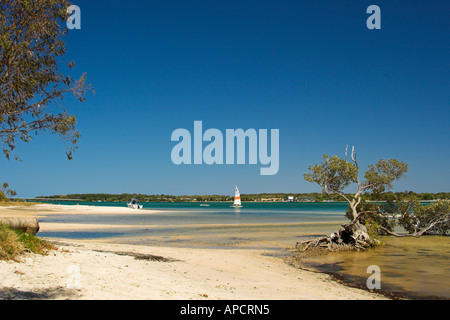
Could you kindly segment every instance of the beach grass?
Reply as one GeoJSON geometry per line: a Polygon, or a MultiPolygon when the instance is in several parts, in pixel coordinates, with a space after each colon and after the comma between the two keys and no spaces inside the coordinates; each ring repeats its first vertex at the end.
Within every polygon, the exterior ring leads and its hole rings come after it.
{"type": "Polygon", "coordinates": [[[28,234],[20,231],[12,230],[7,226],[0,224],[0,260],[13,260],[17,258],[21,253],[27,252],[46,256],[49,252],[53,250],[57,250],[56,246],[49,242],[41,239],[33,235],[28,234]]]}
{"type": "Polygon", "coordinates": [[[24,251],[24,246],[20,240],[16,232],[12,231],[11,229],[4,225],[0,224],[0,260],[12,260],[24,251]]]}
{"type": "Polygon", "coordinates": [[[15,201],[0,201],[0,207],[31,207],[36,205],[40,203],[37,202],[33,202],[15,201]]]}

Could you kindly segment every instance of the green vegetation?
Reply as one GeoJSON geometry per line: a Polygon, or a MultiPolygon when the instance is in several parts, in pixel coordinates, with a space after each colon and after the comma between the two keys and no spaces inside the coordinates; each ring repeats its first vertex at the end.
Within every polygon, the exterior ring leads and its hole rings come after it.
{"type": "Polygon", "coordinates": [[[18,234],[13,231],[4,225],[0,224],[0,260],[11,260],[23,252],[24,246],[20,240],[19,242],[18,234]]]}
{"type": "Polygon", "coordinates": [[[8,200],[8,199],[17,195],[16,191],[13,190],[9,188],[9,184],[5,182],[4,182],[0,189],[0,202],[4,202],[8,200]]]}
{"type": "MultiPolygon", "coordinates": [[[[194,201],[203,202],[209,201],[209,202],[232,201],[234,197],[223,195],[187,195],[179,196],[160,194],[162,195],[131,194],[127,193],[122,194],[74,194],[64,195],[40,196],[35,199],[41,199],[66,200],[71,199],[89,202],[95,201],[112,202],[127,202],[133,199],[138,199],[142,202],[190,202],[194,201]]],[[[342,201],[342,197],[338,195],[319,193],[264,193],[262,194],[241,194],[241,199],[246,202],[259,201],[285,201],[289,197],[293,197],[295,201],[310,202],[335,201],[342,201]]],[[[362,197],[367,201],[391,201],[395,199],[405,199],[413,197],[419,201],[429,201],[450,199],[450,193],[445,192],[435,193],[417,193],[410,191],[402,192],[387,192],[379,194],[364,194],[362,197]]],[[[345,193],[346,197],[352,196],[345,193]]]]}
{"type": "MultiPolygon", "coordinates": [[[[423,235],[438,235],[442,236],[447,235],[450,230],[450,202],[447,200],[440,200],[426,205],[413,198],[404,198],[393,201],[381,202],[377,203],[373,202],[362,202],[358,207],[358,212],[361,212],[360,221],[370,230],[372,236],[383,235],[393,235],[399,237],[405,237],[410,236],[415,237],[419,237],[423,235]],[[401,227],[407,234],[399,234],[394,231],[401,227]]],[[[346,214],[347,218],[352,219],[352,213],[349,207],[346,214]]]]}
{"type": "Polygon", "coordinates": [[[399,237],[419,237],[423,235],[446,235],[450,229],[450,204],[448,200],[439,200],[426,206],[418,200],[427,200],[448,199],[448,193],[443,193],[436,195],[427,193],[420,196],[412,192],[399,193],[395,194],[389,191],[393,186],[393,182],[403,177],[408,171],[408,164],[395,159],[379,160],[375,165],[370,165],[363,175],[363,179],[360,179],[360,171],[354,147],[351,154],[351,163],[347,158],[347,147],[345,160],[335,156],[323,155],[323,162],[309,167],[308,172],[304,176],[305,180],[322,186],[324,194],[337,196],[348,202],[348,209],[346,215],[350,222],[342,225],[342,229],[328,237],[324,237],[303,242],[297,245],[301,252],[314,247],[333,251],[341,247],[363,249],[381,244],[377,238],[378,234],[392,235],[399,237]],[[353,185],[356,193],[348,195],[342,191],[353,185]],[[407,234],[399,234],[394,231],[401,226],[407,234]]]}
{"type": "Polygon", "coordinates": [[[428,235],[432,234],[437,235],[446,235],[450,229],[450,203],[447,201],[438,201],[426,206],[420,205],[413,201],[413,210],[403,210],[403,214],[400,216],[399,221],[402,227],[411,235],[418,234],[428,235]]]}
{"type": "Polygon", "coordinates": [[[6,200],[8,201],[0,201],[0,207],[14,207],[12,206],[21,207],[30,207],[40,203],[38,202],[23,202],[22,200],[18,200],[10,201],[6,200]]]}
{"type": "Polygon", "coordinates": [[[15,231],[18,236],[18,240],[22,243],[26,251],[31,253],[38,254],[45,256],[49,254],[49,252],[53,250],[57,250],[57,247],[51,243],[47,241],[41,239],[33,235],[26,233],[18,231],[15,231]]]}
{"type": "Polygon", "coordinates": [[[19,255],[24,252],[28,252],[43,255],[47,255],[52,250],[58,249],[52,244],[46,241],[42,240],[35,236],[25,233],[18,231],[12,230],[8,227],[0,223],[0,260],[10,260],[14,259],[19,255]]]}
{"type": "Polygon", "coordinates": [[[67,149],[67,155],[70,160],[75,149],[80,135],[76,127],[76,120],[73,115],[69,115],[63,107],[63,98],[68,94],[73,94],[81,102],[85,100],[85,92],[92,89],[86,82],[85,73],[77,80],[62,73],[61,69],[65,70],[74,68],[74,62],[63,63],[63,68],[59,68],[66,51],[66,45],[63,39],[68,30],[64,27],[69,16],[67,12],[70,2],[66,0],[10,0],[0,2],[0,140],[3,152],[7,159],[13,158],[18,159],[14,152],[17,140],[27,143],[31,141],[34,136],[42,132],[49,132],[58,136],[64,143],[67,149]]]}
{"type": "MultiPolygon", "coordinates": [[[[326,245],[328,247],[335,245],[340,245],[351,246],[362,249],[376,245],[380,242],[375,237],[376,226],[372,220],[364,219],[367,215],[376,217],[380,215],[378,210],[368,209],[362,205],[364,201],[363,195],[368,194],[376,196],[393,188],[393,182],[404,176],[408,171],[408,164],[394,159],[381,159],[375,165],[370,165],[363,175],[363,179],[360,179],[360,170],[354,146],[352,150],[350,163],[347,158],[348,147],[347,146],[345,159],[334,156],[323,155],[323,163],[308,166],[309,173],[304,174],[304,179],[309,182],[315,183],[320,186],[325,194],[332,195],[337,195],[347,202],[349,206],[347,213],[350,222],[343,225],[341,229],[330,237],[321,238],[322,245],[320,242],[315,242],[316,246],[326,245]],[[355,193],[350,195],[345,195],[344,190],[353,185],[355,188],[355,193]]],[[[313,242],[306,242],[307,249],[313,242]]]]}

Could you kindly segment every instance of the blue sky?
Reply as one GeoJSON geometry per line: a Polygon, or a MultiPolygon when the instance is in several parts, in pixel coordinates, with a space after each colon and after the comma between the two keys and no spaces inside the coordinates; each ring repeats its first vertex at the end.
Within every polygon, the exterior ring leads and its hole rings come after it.
{"type": "Polygon", "coordinates": [[[450,41],[449,2],[445,1],[388,1],[374,0],[312,1],[166,1],[94,1],[76,0],[81,10],[81,30],[73,30],[66,39],[68,47],[66,60],[75,60],[74,78],[86,73],[97,94],[88,94],[86,102],[80,103],[68,96],[64,101],[66,109],[77,116],[82,139],[72,161],[65,159],[65,147],[56,136],[40,134],[30,144],[19,144],[16,151],[23,162],[1,160],[2,176],[22,196],[78,193],[233,194],[235,185],[239,185],[242,193],[281,192],[313,192],[321,190],[301,178],[309,164],[320,162],[323,153],[343,156],[346,145],[355,145],[362,168],[381,159],[396,158],[410,164],[408,176],[395,184],[396,191],[436,192],[449,191],[449,171],[450,41]],[[171,162],[171,151],[175,144],[170,138],[174,129],[185,128],[192,131],[195,120],[202,120],[204,129],[280,129],[280,170],[276,176],[259,176],[260,165],[176,166],[171,162]],[[373,3],[381,8],[382,30],[368,30],[366,8],[373,3]]]}

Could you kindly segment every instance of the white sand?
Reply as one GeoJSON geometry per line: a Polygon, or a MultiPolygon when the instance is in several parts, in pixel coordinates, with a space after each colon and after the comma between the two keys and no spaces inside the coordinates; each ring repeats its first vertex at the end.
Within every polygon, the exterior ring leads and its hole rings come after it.
{"type": "MultiPolygon", "coordinates": [[[[45,257],[37,255],[26,254],[21,257],[21,262],[0,262],[0,299],[108,299],[133,300],[137,299],[176,300],[180,299],[271,300],[327,299],[384,299],[382,296],[357,289],[346,287],[331,280],[329,276],[296,269],[286,264],[279,258],[263,256],[261,250],[231,250],[136,246],[91,241],[63,241],[65,245],[60,245],[58,250],[45,257]],[[132,255],[119,255],[113,252],[132,252],[165,257],[177,261],[161,262],[135,259],[132,255]]],[[[42,215],[63,213],[92,214],[136,213],[136,211],[126,208],[75,207],[41,205],[24,209],[10,209],[0,208],[0,215],[9,216],[19,214],[23,216],[42,215]]]]}
{"type": "MultiPolygon", "coordinates": [[[[70,214],[83,215],[100,215],[105,214],[109,215],[136,214],[137,210],[124,207],[93,206],[79,205],[64,205],[42,204],[37,204],[29,206],[14,206],[0,207],[0,215],[3,216],[37,216],[36,217],[52,215],[70,214]]],[[[163,212],[156,210],[143,210],[138,213],[149,214],[163,212]]]]}

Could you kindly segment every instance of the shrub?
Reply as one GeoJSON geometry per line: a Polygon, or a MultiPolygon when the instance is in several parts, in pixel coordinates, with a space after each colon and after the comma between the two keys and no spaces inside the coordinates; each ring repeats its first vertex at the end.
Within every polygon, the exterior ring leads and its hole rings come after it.
{"type": "Polygon", "coordinates": [[[26,251],[28,251],[35,254],[38,254],[46,256],[51,250],[55,250],[58,248],[49,242],[41,239],[40,239],[36,236],[19,231],[15,231],[18,237],[18,239],[24,247],[26,251]]]}

